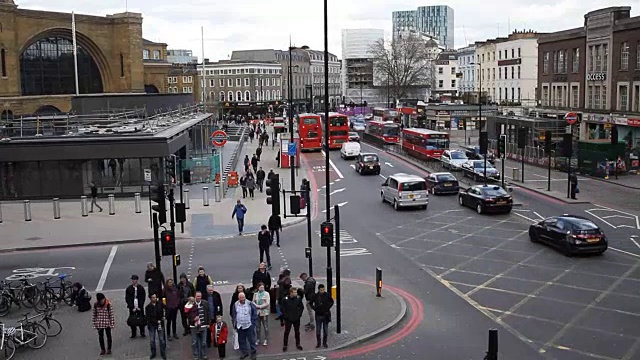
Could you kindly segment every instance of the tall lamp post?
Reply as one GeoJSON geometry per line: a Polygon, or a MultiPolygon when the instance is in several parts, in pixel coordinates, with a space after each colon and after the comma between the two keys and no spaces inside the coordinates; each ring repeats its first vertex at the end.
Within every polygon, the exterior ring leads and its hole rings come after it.
{"type": "Polygon", "coordinates": [[[471,65],[479,65],[479,71],[478,75],[479,83],[479,124],[480,122],[479,131],[479,144],[480,148],[485,150],[483,155],[484,159],[483,173],[484,185],[487,186],[487,161],[488,153],[487,155],[488,147],[488,138],[486,135],[482,135],[483,130],[482,115],[482,65],[479,60],[478,63],[472,62],[471,65]],[[483,141],[486,144],[482,144],[483,141]]]}
{"type": "MultiPolygon", "coordinates": [[[[290,143],[294,143],[294,139],[293,114],[293,104],[292,96],[293,89],[292,80],[292,51],[297,48],[290,45],[289,48],[289,61],[288,72],[289,112],[289,125],[290,139],[290,143]]],[[[290,187],[291,191],[295,191],[296,187],[295,182],[295,169],[294,165],[295,159],[295,155],[291,155],[289,159],[291,182],[290,187]]]]}

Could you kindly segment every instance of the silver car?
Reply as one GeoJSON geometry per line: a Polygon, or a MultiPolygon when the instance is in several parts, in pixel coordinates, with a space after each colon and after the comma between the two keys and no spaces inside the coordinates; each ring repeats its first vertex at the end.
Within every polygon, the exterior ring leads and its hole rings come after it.
{"type": "Polygon", "coordinates": [[[388,177],[382,185],[381,192],[381,198],[383,203],[388,202],[393,205],[394,209],[399,210],[400,207],[420,207],[427,210],[429,199],[426,180],[420,176],[401,173],[397,173],[388,177]]]}

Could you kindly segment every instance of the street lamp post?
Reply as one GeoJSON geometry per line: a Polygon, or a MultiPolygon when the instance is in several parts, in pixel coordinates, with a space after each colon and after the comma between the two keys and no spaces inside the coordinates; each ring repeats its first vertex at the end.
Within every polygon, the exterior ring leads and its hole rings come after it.
{"type": "MultiPolygon", "coordinates": [[[[480,142],[488,142],[488,136],[482,136],[482,126],[483,128],[482,119],[482,65],[480,61],[478,61],[477,65],[479,65],[479,72],[478,76],[479,82],[479,124],[480,122],[479,131],[479,146],[485,150],[483,155],[484,159],[483,173],[484,183],[485,187],[487,184],[487,158],[488,144],[484,144],[484,145],[480,142]]],[[[471,63],[473,66],[477,63],[471,63]]],[[[466,123],[465,126],[466,129],[466,123]]]]}
{"type": "MultiPolygon", "coordinates": [[[[293,88],[292,83],[292,51],[295,47],[289,46],[289,59],[288,76],[289,98],[289,125],[290,139],[290,143],[294,143],[293,113],[292,112],[293,107],[292,104],[292,92],[293,88]]],[[[295,155],[291,155],[289,159],[291,182],[290,187],[291,191],[295,191],[296,187],[295,182],[295,166],[294,168],[295,155]]]]}

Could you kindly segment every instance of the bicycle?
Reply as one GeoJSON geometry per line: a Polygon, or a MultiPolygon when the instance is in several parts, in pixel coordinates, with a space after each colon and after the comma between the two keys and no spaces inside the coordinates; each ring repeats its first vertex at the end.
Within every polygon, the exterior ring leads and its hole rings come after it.
{"type": "Polygon", "coordinates": [[[11,332],[12,331],[5,330],[4,324],[0,322],[0,360],[8,360],[12,359],[15,353],[16,349],[15,345],[10,337],[14,335],[15,331],[11,332]]]}
{"type": "MultiPolygon", "coordinates": [[[[16,348],[27,346],[33,349],[40,349],[45,345],[48,337],[45,328],[41,325],[33,322],[24,324],[23,322],[19,321],[20,327],[12,327],[6,328],[3,323],[2,326],[3,348],[7,348],[7,352],[11,352],[9,356],[6,357],[6,360],[11,359],[14,355],[16,348]],[[8,344],[12,342],[12,346],[8,344]],[[13,345],[13,350],[10,349],[13,345]]],[[[22,316],[27,317],[28,313],[22,316]]]]}
{"type": "Polygon", "coordinates": [[[41,325],[46,331],[47,337],[54,337],[58,335],[62,332],[62,325],[57,319],[53,318],[53,312],[55,308],[48,308],[42,313],[28,318],[28,314],[23,314],[23,320],[20,321],[22,324],[28,327],[33,324],[41,325]],[[40,319],[36,321],[30,321],[39,318],[40,319]]]}
{"type": "Polygon", "coordinates": [[[59,280],[59,286],[51,286],[50,283],[51,278],[49,277],[43,282],[38,284],[44,288],[39,288],[40,294],[40,301],[35,306],[36,311],[44,311],[48,309],[52,303],[64,302],[68,305],[72,305],[73,301],[72,294],[73,292],[72,283],[65,280],[67,276],[66,274],[61,274],[58,276],[59,280]]]}
{"type": "Polygon", "coordinates": [[[6,316],[10,311],[13,304],[19,307],[33,308],[40,300],[40,294],[35,284],[29,283],[28,278],[30,277],[26,277],[20,280],[20,285],[14,287],[11,282],[5,281],[0,281],[0,290],[2,291],[0,294],[0,316],[6,316]]]}

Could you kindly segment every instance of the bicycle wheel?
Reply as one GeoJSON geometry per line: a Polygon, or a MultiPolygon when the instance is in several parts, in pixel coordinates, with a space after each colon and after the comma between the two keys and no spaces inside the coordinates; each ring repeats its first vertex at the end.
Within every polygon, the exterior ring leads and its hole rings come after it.
{"type": "Polygon", "coordinates": [[[60,322],[56,319],[50,318],[45,317],[38,323],[45,328],[48,336],[50,337],[54,337],[58,335],[62,332],[62,326],[60,322]]]}
{"type": "Polygon", "coordinates": [[[5,296],[0,296],[0,317],[4,317],[5,316],[9,313],[11,305],[11,303],[9,299],[5,296]]]}
{"type": "Polygon", "coordinates": [[[8,360],[12,359],[15,353],[16,349],[16,347],[12,339],[8,337],[5,337],[4,343],[0,344],[2,348],[1,350],[0,348],[0,360],[8,360]]]}
{"type": "MultiPolygon", "coordinates": [[[[37,323],[26,324],[23,328],[24,336],[24,341],[30,340],[26,344],[31,348],[35,349],[39,349],[43,347],[46,343],[48,337],[46,329],[41,325],[37,323]]],[[[19,330],[16,334],[16,336],[19,336],[19,330]]]]}
{"type": "Polygon", "coordinates": [[[32,286],[27,287],[23,288],[21,295],[21,299],[22,305],[28,308],[33,308],[40,301],[40,297],[41,297],[37,288],[38,287],[32,286]]]}
{"type": "Polygon", "coordinates": [[[65,282],[64,295],[63,301],[68,305],[71,306],[73,301],[72,297],[73,291],[73,289],[71,285],[67,286],[65,282]]]}
{"type": "Polygon", "coordinates": [[[46,291],[42,292],[38,299],[37,303],[35,305],[35,310],[38,312],[42,312],[46,311],[49,307],[49,305],[53,302],[54,296],[55,296],[51,290],[44,290],[46,291]]]}

